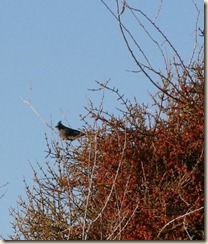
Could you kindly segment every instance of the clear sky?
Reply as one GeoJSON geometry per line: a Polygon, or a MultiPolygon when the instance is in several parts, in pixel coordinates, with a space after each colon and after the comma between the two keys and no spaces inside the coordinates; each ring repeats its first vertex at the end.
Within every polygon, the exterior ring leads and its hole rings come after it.
{"type": "MultiPolygon", "coordinates": [[[[65,124],[64,117],[66,117],[71,127],[81,129],[83,125],[79,115],[86,113],[84,107],[88,105],[88,100],[92,99],[98,106],[103,93],[93,93],[87,89],[96,87],[95,80],[102,81],[111,79],[111,85],[118,87],[125,96],[132,100],[134,96],[139,100],[137,101],[152,104],[148,92],[155,93],[155,88],[139,74],[126,72],[136,67],[130,56],[122,39],[117,22],[99,0],[0,0],[0,101],[1,113],[0,128],[1,134],[0,159],[0,186],[8,182],[7,186],[0,189],[0,196],[7,190],[4,197],[0,201],[0,234],[6,238],[8,234],[13,234],[10,223],[11,219],[8,209],[15,206],[19,195],[25,196],[24,190],[23,177],[25,177],[29,185],[32,185],[32,172],[29,161],[34,165],[36,161],[44,165],[46,155],[44,151],[46,146],[44,133],[47,133],[50,139],[51,131],[20,98],[31,99],[31,103],[49,124],[51,120],[54,126],[60,119],[65,124]]],[[[161,10],[156,22],[172,42],[185,60],[189,60],[194,44],[194,30],[197,13],[192,0],[163,0],[161,10]]],[[[129,18],[129,14],[124,12],[122,17],[135,34],[136,38],[146,51],[152,62],[164,68],[152,44],[146,40],[144,34],[140,31],[136,22],[129,18]]],[[[152,19],[156,16],[161,0],[139,1],[136,7],[142,8],[152,19]]],[[[106,92],[106,101],[105,106],[108,111],[117,113],[116,108],[118,104],[115,97],[106,92]]],[[[203,30],[203,12],[204,2],[197,0],[197,5],[201,13],[200,20],[201,26],[203,30]]],[[[115,0],[106,1],[115,9],[115,0]]],[[[129,4],[135,6],[136,1],[130,0],[129,4]]]]}

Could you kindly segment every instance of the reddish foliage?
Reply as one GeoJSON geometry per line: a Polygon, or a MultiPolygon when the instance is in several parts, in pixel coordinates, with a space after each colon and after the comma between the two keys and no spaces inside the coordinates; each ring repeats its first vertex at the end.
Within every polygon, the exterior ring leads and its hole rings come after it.
{"type": "Polygon", "coordinates": [[[179,83],[179,88],[173,90],[171,98],[167,97],[165,106],[161,101],[157,103],[159,112],[155,114],[147,113],[147,107],[136,104],[126,105],[127,112],[123,112],[123,118],[118,119],[113,116],[91,108],[89,112],[93,119],[102,123],[100,129],[86,131],[86,137],[77,148],[67,143],[65,148],[57,143],[52,144],[52,149],[47,142],[49,155],[54,159],[57,165],[57,170],[54,170],[48,161],[46,171],[38,164],[43,177],[37,177],[37,173],[33,167],[35,183],[31,190],[26,183],[26,193],[29,200],[29,205],[21,198],[19,203],[20,211],[13,210],[12,214],[15,219],[14,224],[16,234],[13,239],[20,239],[22,234],[26,240],[175,240],[204,240],[204,214],[203,210],[204,202],[204,86],[203,65],[194,67],[180,79],[184,81],[179,83]]]}
{"type": "MultiPolygon", "coordinates": [[[[93,210],[92,219],[96,219],[91,226],[89,230],[89,239],[100,239],[141,240],[152,240],[156,239],[177,240],[187,240],[191,237],[193,239],[203,239],[203,210],[197,211],[185,217],[176,219],[159,233],[163,226],[173,219],[199,208],[203,206],[204,200],[204,174],[203,170],[204,154],[204,99],[203,95],[204,83],[202,75],[194,82],[181,85],[181,89],[175,94],[180,100],[168,105],[166,114],[167,118],[158,120],[154,128],[148,128],[143,121],[139,121],[138,127],[142,128],[142,134],[140,129],[127,128],[120,126],[123,121],[114,119],[109,123],[103,120],[106,129],[106,123],[110,124],[111,132],[102,137],[98,138],[95,157],[91,159],[91,168],[96,161],[96,169],[94,173],[93,186],[93,190],[90,198],[89,205],[93,210]]],[[[200,69],[200,67],[196,67],[196,71],[200,69]]],[[[85,162],[89,166],[89,160],[85,162]]],[[[137,116],[132,113],[131,116],[137,116]]]]}

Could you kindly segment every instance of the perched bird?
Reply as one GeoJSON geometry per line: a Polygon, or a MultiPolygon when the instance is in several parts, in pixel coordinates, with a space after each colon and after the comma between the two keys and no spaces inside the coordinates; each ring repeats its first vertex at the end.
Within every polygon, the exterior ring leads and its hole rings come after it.
{"type": "Polygon", "coordinates": [[[65,140],[69,140],[73,141],[74,139],[78,139],[77,138],[85,135],[86,134],[80,131],[69,128],[65,126],[60,122],[62,121],[59,121],[57,125],[54,127],[58,128],[59,134],[61,138],[65,140]]]}

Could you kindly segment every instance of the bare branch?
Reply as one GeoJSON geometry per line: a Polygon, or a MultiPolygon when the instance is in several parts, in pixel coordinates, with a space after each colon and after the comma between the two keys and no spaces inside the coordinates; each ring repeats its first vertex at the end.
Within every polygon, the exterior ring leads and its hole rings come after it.
{"type": "Polygon", "coordinates": [[[186,213],[173,219],[167,223],[162,227],[158,233],[158,235],[156,237],[157,240],[165,228],[171,224],[172,223],[178,220],[179,219],[185,218],[185,217],[194,213],[203,209],[204,209],[204,207],[200,207],[200,208],[194,210],[186,213]]]}

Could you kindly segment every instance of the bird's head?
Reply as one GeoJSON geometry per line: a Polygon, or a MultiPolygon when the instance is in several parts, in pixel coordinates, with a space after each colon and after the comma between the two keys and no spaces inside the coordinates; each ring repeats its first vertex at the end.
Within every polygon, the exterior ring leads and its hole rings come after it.
{"type": "Polygon", "coordinates": [[[62,124],[61,121],[60,120],[56,126],[54,127],[59,128],[63,125],[62,124]]]}

